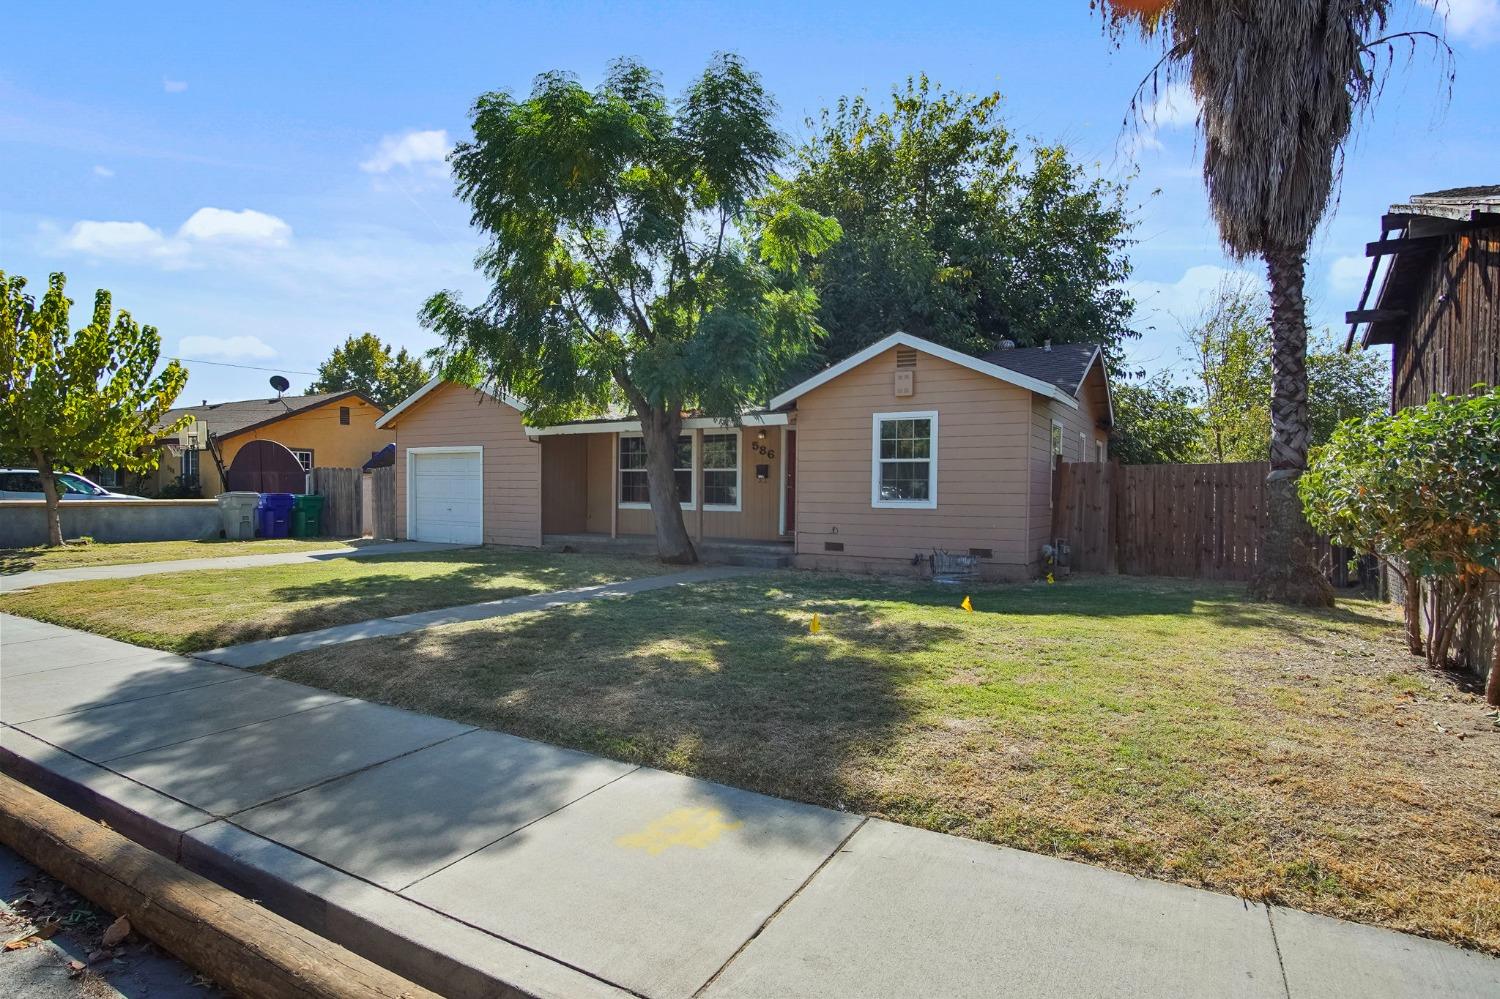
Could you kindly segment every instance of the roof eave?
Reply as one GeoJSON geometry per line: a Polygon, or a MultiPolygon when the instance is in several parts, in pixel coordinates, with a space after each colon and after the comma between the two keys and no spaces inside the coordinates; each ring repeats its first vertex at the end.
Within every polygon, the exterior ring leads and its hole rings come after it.
{"type": "Polygon", "coordinates": [[[1078,405],[1077,399],[1055,385],[962,353],[904,332],[898,331],[835,364],[771,399],[768,408],[775,410],[784,408],[801,396],[839,377],[850,370],[897,346],[906,346],[1046,397],[1056,399],[1076,409],[1078,405]]]}

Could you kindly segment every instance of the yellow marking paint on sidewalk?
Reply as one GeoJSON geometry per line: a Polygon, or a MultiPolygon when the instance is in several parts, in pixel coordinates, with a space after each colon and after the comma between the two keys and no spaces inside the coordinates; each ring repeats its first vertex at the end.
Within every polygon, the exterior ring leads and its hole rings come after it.
{"type": "Polygon", "coordinates": [[[654,857],[674,846],[683,846],[701,849],[710,845],[726,832],[743,827],[743,821],[728,821],[724,813],[718,809],[707,807],[690,807],[675,810],[653,821],[640,831],[620,837],[615,844],[630,849],[642,849],[654,857]]]}

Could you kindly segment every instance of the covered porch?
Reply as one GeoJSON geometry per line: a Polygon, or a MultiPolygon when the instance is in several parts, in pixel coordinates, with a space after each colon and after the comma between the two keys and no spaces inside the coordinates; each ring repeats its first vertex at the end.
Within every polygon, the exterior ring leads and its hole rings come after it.
{"type": "MultiPolygon", "coordinates": [[[[706,559],[732,562],[739,557],[790,557],[795,505],[795,430],[784,413],[747,414],[740,425],[728,427],[703,417],[687,418],[677,446],[676,463],[678,497],[687,531],[706,559]]],[[[646,488],[644,441],[634,421],[589,421],[528,430],[541,447],[541,514],[544,546],[588,550],[654,550],[654,522],[646,488]]]]}
{"type": "MultiPolygon", "coordinates": [[[[713,538],[695,539],[694,546],[703,562],[766,568],[787,568],[792,566],[794,550],[791,540],[757,541],[713,538]]],[[[573,534],[543,534],[543,548],[548,551],[593,554],[627,554],[649,556],[656,554],[655,535],[640,534],[620,535],[613,538],[606,534],[577,533],[573,534]]]]}

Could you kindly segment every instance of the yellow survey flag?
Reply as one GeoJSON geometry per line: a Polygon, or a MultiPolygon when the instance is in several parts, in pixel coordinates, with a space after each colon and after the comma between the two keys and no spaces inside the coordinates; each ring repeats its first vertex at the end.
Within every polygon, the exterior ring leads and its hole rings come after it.
{"type": "Polygon", "coordinates": [[[1055,581],[1053,573],[1049,572],[1046,576],[1046,582],[1050,585],[1054,584],[1055,581]]]}
{"type": "Polygon", "coordinates": [[[809,627],[810,633],[815,634],[819,633],[822,629],[818,613],[813,614],[809,627]]]}
{"type": "Polygon", "coordinates": [[[973,609],[970,597],[966,594],[960,606],[966,611],[973,614],[973,609]]]}

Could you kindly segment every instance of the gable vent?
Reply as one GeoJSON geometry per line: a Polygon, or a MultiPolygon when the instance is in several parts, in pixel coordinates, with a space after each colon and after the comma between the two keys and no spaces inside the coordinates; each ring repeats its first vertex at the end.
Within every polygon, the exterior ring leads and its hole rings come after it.
{"type": "Polygon", "coordinates": [[[899,348],[896,352],[896,359],[895,366],[899,369],[914,369],[917,365],[917,361],[918,353],[915,349],[905,348],[899,348]]]}

